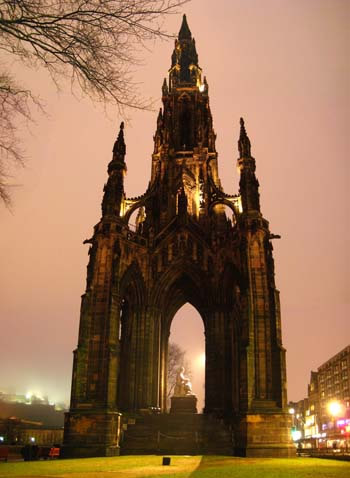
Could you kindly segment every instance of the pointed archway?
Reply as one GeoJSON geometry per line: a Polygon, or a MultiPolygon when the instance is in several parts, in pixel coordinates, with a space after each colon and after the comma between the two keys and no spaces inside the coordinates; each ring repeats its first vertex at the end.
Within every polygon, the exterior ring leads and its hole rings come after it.
{"type": "MultiPolygon", "coordinates": [[[[197,310],[191,304],[187,303],[178,310],[173,318],[170,329],[169,343],[177,344],[185,353],[184,361],[185,373],[190,376],[192,384],[192,390],[198,399],[197,408],[200,413],[204,409],[205,390],[205,338],[203,321],[197,310]]],[[[169,359],[167,366],[168,374],[167,395],[169,398],[169,359]]],[[[177,366],[183,365],[178,363],[177,366]]]]}

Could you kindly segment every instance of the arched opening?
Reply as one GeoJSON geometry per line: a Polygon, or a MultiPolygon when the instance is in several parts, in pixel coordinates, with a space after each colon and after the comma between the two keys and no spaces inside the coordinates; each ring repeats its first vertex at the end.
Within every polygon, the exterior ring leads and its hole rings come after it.
{"type": "Polygon", "coordinates": [[[142,405],[142,399],[145,398],[140,390],[143,386],[143,381],[145,374],[145,363],[139,363],[139,359],[137,352],[140,346],[139,341],[139,331],[142,320],[144,296],[144,282],[137,262],[135,261],[131,265],[126,272],[123,277],[120,284],[121,302],[120,300],[119,316],[116,325],[118,341],[117,352],[120,364],[117,371],[117,395],[118,399],[117,404],[118,408],[123,411],[136,409],[142,405]]]}
{"type": "Polygon", "coordinates": [[[236,221],[235,216],[233,212],[232,208],[226,205],[224,205],[224,209],[225,215],[227,220],[231,222],[232,226],[234,225],[236,221]]]}
{"type": "Polygon", "coordinates": [[[133,211],[129,218],[128,223],[128,225],[129,229],[140,234],[142,234],[146,217],[145,207],[141,206],[133,211]]]}
{"type": "Polygon", "coordinates": [[[193,122],[190,102],[189,97],[185,96],[181,98],[181,102],[179,120],[179,142],[180,142],[179,146],[179,150],[188,151],[193,150],[193,122]]]}
{"type": "Polygon", "coordinates": [[[217,203],[212,207],[213,215],[213,220],[215,221],[218,228],[221,232],[225,232],[233,227],[236,223],[236,219],[232,208],[228,205],[224,203],[217,203]]]}
{"type": "Polygon", "coordinates": [[[172,319],[168,347],[168,360],[167,407],[169,410],[170,398],[174,392],[174,380],[180,367],[184,365],[185,371],[185,375],[189,377],[192,385],[192,392],[197,398],[197,409],[200,414],[204,408],[205,390],[205,345],[204,324],[201,316],[195,308],[187,303],[180,308],[172,319]],[[176,350],[172,350],[171,344],[176,344],[184,354],[176,357],[176,350]]]}

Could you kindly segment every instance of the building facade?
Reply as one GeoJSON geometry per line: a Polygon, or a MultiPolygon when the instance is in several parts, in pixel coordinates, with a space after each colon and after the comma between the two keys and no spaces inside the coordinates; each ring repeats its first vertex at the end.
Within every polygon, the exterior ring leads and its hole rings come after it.
{"type": "Polygon", "coordinates": [[[62,444],[63,438],[63,427],[51,427],[45,426],[42,422],[38,422],[11,417],[6,419],[0,419],[0,445],[24,445],[28,444],[35,445],[45,445],[52,446],[55,444],[62,444]]]}
{"type": "Polygon", "coordinates": [[[289,407],[294,410],[293,417],[295,427],[300,433],[300,439],[305,445],[312,447],[325,447],[338,446],[341,448],[350,448],[350,345],[343,349],[320,366],[317,370],[311,372],[310,382],[308,386],[308,397],[298,402],[290,402],[289,407]]]}
{"type": "Polygon", "coordinates": [[[134,419],[155,410],[166,416],[167,353],[171,322],[179,308],[188,302],[198,310],[204,323],[206,346],[205,398],[204,417],[211,417],[214,428],[215,420],[224,420],[231,434],[231,453],[249,456],[288,456],[294,451],[290,439],[290,417],[287,411],[285,353],[281,339],[279,292],[276,288],[272,242],[277,236],[271,234],[268,222],[261,213],[255,160],[251,154],[251,144],[242,118],[238,143],[239,193],[231,196],[223,191],[218,174],[218,157],[215,145],[216,136],[209,104],[208,84],[199,65],[195,42],[185,16],[172,55],[168,81],[164,80],[162,88],[163,107],[158,114],[151,165],[151,177],[147,191],[137,198],[128,198],[124,192],[125,159],[126,151],[123,122],[114,146],[102,202],[102,217],[88,241],[90,245],[86,290],[82,300],[78,346],[74,353],[71,405],[65,424],[65,455],[111,455],[119,453],[121,422],[127,417],[134,419]],[[130,227],[130,217],[136,214],[136,227],[130,227]]]}

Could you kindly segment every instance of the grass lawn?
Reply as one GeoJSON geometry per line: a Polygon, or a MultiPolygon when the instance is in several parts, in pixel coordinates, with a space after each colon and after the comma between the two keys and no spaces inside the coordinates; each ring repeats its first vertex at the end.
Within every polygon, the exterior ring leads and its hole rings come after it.
{"type": "Polygon", "coordinates": [[[171,466],[162,466],[162,456],[123,456],[121,457],[55,460],[51,461],[29,462],[0,463],[0,477],[24,478],[29,477],[46,478],[50,477],[81,478],[135,478],[152,478],[156,477],[171,478],[350,478],[350,462],[311,458],[277,459],[260,459],[214,456],[171,456],[171,466]]]}

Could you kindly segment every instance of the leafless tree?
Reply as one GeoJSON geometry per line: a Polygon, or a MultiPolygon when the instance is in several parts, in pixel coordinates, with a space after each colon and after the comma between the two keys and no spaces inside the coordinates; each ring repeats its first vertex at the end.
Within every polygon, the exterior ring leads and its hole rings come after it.
{"type": "MultiPolygon", "coordinates": [[[[162,20],[166,14],[175,13],[177,8],[190,0],[0,0],[0,49],[11,57],[15,57],[30,67],[43,66],[48,70],[53,80],[58,86],[63,77],[70,78],[73,92],[76,88],[94,100],[114,103],[120,109],[127,107],[146,108],[146,103],[139,97],[132,79],[131,67],[138,63],[138,53],[148,40],[170,36],[162,29],[162,20]]],[[[23,160],[16,136],[16,117],[21,116],[30,120],[30,103],[33,98],[31,92],[17,86],[15,79],[7,73],[0,75],[0,128],[0,197],[8,203],[9,196],[6,186],[6,160],[11,159],[19,164],[23,160]]]]}
{"type": "Polygon", "coordinates": [[[168,347],[167,380],[167,401],[169,402],[170,398],[173,394],[176,382],[177,375],[181,367],[185,367],[186,375],[191,378],[192,373],[189,361],[186,358],[186,353],[177,343],[170,342],[168,347]]]}
{"type": "Polygon", "coordinates": [[[17,86],[9,75],[5,73],[0,73],[0,198],[8,207],[10,204],[10,196],[7,181],[12,163],[19,165],[23,164],[23,154],[16,135],[17,123],[18,118],[30,120],[31,116],[29,107],[31,102],[36,103],[36,99],[31,95],[30,91],[21,88],[17,86]]]}

